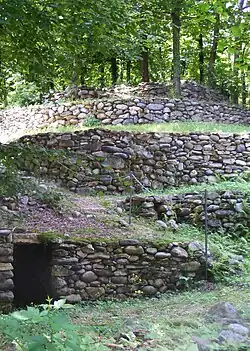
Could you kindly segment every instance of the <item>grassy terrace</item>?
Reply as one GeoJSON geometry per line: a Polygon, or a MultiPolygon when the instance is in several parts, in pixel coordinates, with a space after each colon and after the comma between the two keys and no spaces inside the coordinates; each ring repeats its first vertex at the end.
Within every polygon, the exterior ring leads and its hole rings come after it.
{"type": "Polygon", "coordinates": [[[53,132],[58,133],[79,131],[82,130],[86,130],[94,128],[100,128],[108,130],[133,132],[140,133],[144,132],[147,133],[151,132],[160,133],[189,133],[193,132],[216,133],[221,133],[239,134],[250,133],[250,126],[230,124],[224,124],[209,122],[173,122],[169,123],[163,123],[141,124],[133,125],[135,124],[127,125],[107,125],[109,126],[96,125],[92,127],[88,127],[84,126],[80,127],[70,126],[52,127],[44,129],[37,130],[33,130],[33,134],[35,134],[39,131],[40,132],[53,132]]]}
{"type": "MultiPolygon", "coordinates": [[[[250,182],[244,179],[239,176],[238,178],[237,175],[235,181],[219,181],[218,183],[212,184],[203,183],[195,185],[184,185],[178,188],[170,187],[172,188],[167,188],[162,190],[158,190],[145,192],[142,194],[149,195],[174,195],[191,193],[198,192],[198,193],[204,191],[206,188],[208,192],[232,191],[236,191],[248,194],[250,194],[250,182]]],[[[245,177],[249,179],[248,173],[245,173],[245,177]]]]}
{"type": "MultiPolygon", "coordinates": [[[[65,320],[65,314],[69,318],[67,330],[70,336],[74,330],[73,325],[77,328],[77,334],[83,345],[81,350],[90,351],[132,350],[151,351],[196,351],[197,349],[193,341],[193,336],[204,340],[217,337],[222,327],[215,323],[208,323],[206,315],[210,308],[220,301],[230,301],[236,309],[241,312],[244,318],[250,318],[249,287],[249,279],[246,275],[235,281],[233,277],[230,286],[219,284],[214,290],[211,284],[211,291],[204,291],[198,289],[181,293],[167,293],[158,298],[147,298],[122,301],[103,301],[79,304],[68,310],[62,310],[57,313],[57,320],[65,320]],[[133,336],[138,330],[138,338],[133,336]]],[[[47,324],[29,323],[22,321],[16,321],[14,334],[16,339],[23,340],[34,335],[48,334],[50,330],[47,324]]],[[[10,345],[11,339],[7,339],[3,334],[5,330],[14,324],[10,317],[1,315],[0,320],[2,327],[0,331],[0,342],[1,350],[11,350],[10,345]]],[[[233,351],[235,348],[226,348],[233,351]]]]}

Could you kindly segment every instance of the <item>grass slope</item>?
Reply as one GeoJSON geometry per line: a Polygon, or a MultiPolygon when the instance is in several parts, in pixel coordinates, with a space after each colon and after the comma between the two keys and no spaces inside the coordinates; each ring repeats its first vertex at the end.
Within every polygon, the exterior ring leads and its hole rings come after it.
{"type": "Polygon", "coordinates": [[[38,132],[53,132],[58,133],[71,132],[83,130],[87,130],[93,128],[100,128],[108,130],[133,132],[140,133],[147,133],[151,132],[160,133],[191,133],[195,132],[208,133],[236,133],[234,134],[250,133],[250,126],[231,124],[226,124],[210,122],[172,122],[168,123],[157,123],[143,124],[115,125],[109,125],[107,126],[99,124],[87,127],[88,126],[75,127],[77,126],[66,126],[52,127],[30,131],[30,133],[35,134],[38,132]]]}
{"type": "MultiPolygon", "coordinates": [[[[147,195],[174,195],[192,193],[198,193],[203,192],[206,190],[205,189],[209,192],[237,191],[240,192],[247,194],[250,194],[250,182],[241,178],[242,177],[236,177],[235,181],[218,181],[218,183],[211,184],[205,183],[198,184],[194,185],[183,185],[179,188],[175,187],[167,188],[162,190],[158,190],[145,192],[142,194],[147,195]],[[239,178],[238,180],[236,179],[239,178]]],[[[247,174],[244,175],[247,176],[247,174]]]]}

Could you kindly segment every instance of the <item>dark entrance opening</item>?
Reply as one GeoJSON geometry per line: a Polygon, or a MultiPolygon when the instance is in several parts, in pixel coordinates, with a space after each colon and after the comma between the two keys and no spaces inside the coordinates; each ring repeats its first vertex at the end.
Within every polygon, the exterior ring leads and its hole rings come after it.
{"type": "Polygon", "coordinates": [[[44,303],[47,297],[51,295],[51,270],[50,266],[51,258],[51,247],[38,244],[18,244],[14,246],[14,302],[17,307],[23,307],[32,303],[37,304],[44,303]]]}

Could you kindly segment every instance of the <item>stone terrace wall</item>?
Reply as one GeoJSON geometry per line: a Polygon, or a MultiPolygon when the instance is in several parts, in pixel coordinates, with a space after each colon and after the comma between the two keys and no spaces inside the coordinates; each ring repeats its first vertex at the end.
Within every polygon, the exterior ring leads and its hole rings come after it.
{"type": "MultiPolygon", "coordinates": [[[[154,196],[145,196],[135,195],[132,199],[132,207],[133,211],[137,216],[141,216],[147,218],[162,219],[166,219],[174,218],[178,223],[185,222],[191,223],[195,225],[204,225],[205,216],[204,211],[204,193],[187,193],[189,194],[176,195],[154,196]]],[[[223,230],[237,233],[237,231],[242,231],[243,227],[249,228],[250,224],[250,216],[246,214],[250,207],[250,195],[236,191],[224,191],[217,192],[208,192],[208,225],[210,229],[223,230]]],[[[119,206],[129,211],[129,197],[125,201],[121,201],[119,206]]]]}
{"type": "MultiPolygon", "coordinates": [[[[51,102],[49,101],[57,102],[62,99],[77,99],[100,98],[110,98],[115,97],[120,98],[126,96],[139,96],[143,97],[148,96],[169,97],[173,88],[172,84],[149,82],[151,83],[141,83],[137,86],[122,85],[118,85],[112,88],[97,89],[84,86],[76,87],[77,86],[69,87],[63,92],[58,92],[47,94],[44,98],[44,102],[51,102]]],[[[192,81],[186,81],[181,84],[181,88],[182,96],[190,99],[203,100],[217,102],[225,101],[228,99],[217,91],[208,88],[192,81]]]]}
{"type": "Polygon", "coordinates": [[[182,275],[195,279],[200,279],[204,274],[204,254],[202,250],[202,245],[195,243],[146,244],[135,240],[128,239],[113,243],[57,244],[53,245],[52,276],[55,296],[65,296],[69,301],[78,302],[82,300],[102,298],[117,298],[122,299],[130,296],[135,297],[141,294],[152,296],[166,291],[178,287],[178,281],[182,275]]]}
{"type": "Polygon", "coordinates": [[[0,230],[0,311],[5,311],[9,310],[12,304],[14,297],[13,290],[14,286],[13,279],[13,268],[12,264],[13,260],[13,250],[12,235],[10,230],[0,230]]]}
{"type": "MultiPolygon", "coordinates": [[[[30,150],[30,157],[26,163],[24,158],[20,157],[21,168],[31,171],[39,164],[40,168],[39,172],[41,176],[53,179],[74,191],[83,192],[87,191],[122,192],[128,188],[128,176],[131,169],[134,174],[145,187],[156,189],[172,186],[179,186],[183,184],[195,184],[201,182],[215,182],[218,174],[228,179],[249,169],[250,163],[250,134],[239,135],[219,133],[205,134],[201,133],[179,134],[173,134],[141,133],[133,134],[126,132],[112,132],[105,130],[89,130],[81,132],[59,134],[47,133],[24,137],[19,140],[20,143],[45,147],[45,150],[65,149],[65,157],[51,160],[45,152],[41,157],[36,155],[35,151],[30,150]]],[[[140,190],[138,184],[135,190],[140,190]]]]}
{"type": "Polygon", "coordinates": [[[230,106],[226,104],[207,101],[190,100],[186,97],[181,100],[164,98],[138,98],[118,99],[113,99],[107,98],[77,102],[66,102],[58,104],[35,106],[24,108],[17,108],[0,111],[0,142],[5,142],[17,133],[22,133],[26,130],[31,129],[50,127],[67,126],[71,125],[79,127],[94,117],[101,124],[105,125],[153,123],[162,123],[184,121],[193,121],[216,122],[232,124],[237,123],[248,125],[250,124],[250,111],[236,106],[230,106]]]}
{"type": "MultiPolygon", "coordinates": [[[[176,289],[181,276],[189,277],[194,280],[198,280],[204,278],[205,259],[202,245],[196,242],[184,243],[170,243],[166,241],[151,243],[144,243],[137,240],[128,239],[111,242],[97,242],[85,241],[80,243],[72,242],[51,243],[52,260],[47,262],[51,270],[52,298],[65,297],[71,302],[77,302],[90,299],[95,300],[99,298],[119,298],[134,297],[142,294],[150,296],[165,292],[170,289],[176,289]]],[[[40,244],[37,240],[30,240],[29,233],[17,234],[12,234],[11,230],[4,229],[0,231],[0,310],[10,310],[14,300],[13,267],[13,246],[21,244],[40,244]]]]}

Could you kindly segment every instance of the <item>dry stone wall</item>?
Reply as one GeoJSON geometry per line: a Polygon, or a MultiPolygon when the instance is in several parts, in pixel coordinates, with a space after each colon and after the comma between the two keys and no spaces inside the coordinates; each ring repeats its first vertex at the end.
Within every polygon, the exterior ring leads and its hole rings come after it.
{"type": "Polygon", "coordinates": [[[215,122],[232,124],[237,123],[248,125],[250,124],[250,111],[242,109],[238,106],[230,106],[226,103],[186,98],[180,99],[171,99],[163,97],[137,97],[117,98],[113,96],[99,99],[93,99],[80,101],[62,102],[53,102],[48,105],[33,106],[25,108],[16,108],[0,111],[0,142],[5,142],[24,133],[25,130],[30,130],[40,128],[67,126],[75,126],[79,127],[87,123],[97,123],[104,125],[155,123],[162,123],[186,121],[194,121],[215,122]]]}
{"type": "Polygon", "coordinates": [[[62,244],[53,245],[52,273],[53,279],[52,283],[56,297],[65,296],[70,302],[78,302],[82,300],[105,298],[117,298],[122,299],[130,296],[135,297],[142,294],[143,295],[153,296],[171,289],[176,289],[181,276],[185,276],[196,280],[201,279],[204,274],[205,257],[203,252],[202,245],[194,242],[190,243],[158,243],[147,244],[131,239],[126,239],[119,242],[108,243],[62,244]]]}
{"type": "MultiPolygon", "coordinates": [[[[50,281],[51,287],[49,294],[53,291],[51,298],[65,297],[69,302],[79,302],[85,300],[95,300],[101,298],[116,298],[120,299],[142,295],[153,296],[177,288],[182,275],[194,280],[204,279],[205,259],[203,246],[199,242],[179,243],[171,243],[164,241],[152,243],[129,239],[118,241],[105,242],[99,241],[90,241],[77,242],[71,241],[59,242],[55,241],[50,244],[52,254],[47,263],[51,273],[50,281]]],[[[13,275],[15,275],[12,264],[14,258],[13,249],[14,245],[40,244],[37,240],[29,241],[29,233],[15,234],[3,228],[0,232],[0,310],[8,311],[15,301],[13,275]]]]}
{"type": "Polygon", "coordinates": [[[12,264],[13,260],[13,251],[12,234],[10,230],[0,229],[0,311],[8,311],[13,303],[14,297],[13,290],[14,286],[13,279],[13,268],[12,264]]]}
{"type": "MultiPolygon", "coordinates": [[[[235,134],[215,133],[207,134],[194,132],[189,134],[139,133],[133,134],[126,132],[112,132],[105,130],[90,130],[80,132],[59,134],[47,133],[24,137],[17,143],[41,147],[45,150],[42,156],[37,154],[34,150],[30,149],[28,161],[24,157],[20,157],[21,168],[30,171],[39,168],[40,176],[50,178],[74,191],[84,193],[94,191],[103,191],[109,193],[122,193],[128,189],[128,178],[130,169],[144,187],[151,189],[157,189],[186,184],[194,184],[202,182],[216,182],[219,176],[229,179],[248,170],[250,165],[250,134],[235,134]],[[64,150],[65,154],[56,159],[51,159],[49,151],[64,150]]],[[[141,186],[135,182],[135,190],[140,192],[141,186]]]]}
{"type": "MultiPolygon", "coordinates": [[[[112,88],[97,89],[84,86],[79,86],[81,87],[74,86],[66,88],[64,92],[60,92],[50,93],[44,96],[44,102],[48,102],[52,101],[56,102],[62,99],[67,99],[69,98],[74,99],[103,98],[131,96],[139,96],[143,97],[148,96],[163,96],[167,97],[171,96],[173,88],[172,84],[149,82],[151,83],[147,83],[143,82],[136,86],[122,85],[118,85],[112,88]]],[[[191,81],[186,81],[181,83],[181,92],[182,96],[191,99],[212,101],[217,102],[226,101],[228,100],[225,95],[220,94],[218,91],[210,89],[195,82],[191,81]]]]}
{"type": "MultiPolygon", "coordinates": [[[[204,207],[204,192],[198,193],[192,193],[177,195],[149,196],[135,195],[132,199],[132,210],[134,214],[147,218],[160,219],[166,220],[174,218],[179,223],[186,222],[195,225],[204,225],[205,218],[204,207]]],[[[250,209],[250,195],[248,194],[237,191],[231,191],[218,191],[208,192],[207,198],[208,226],[211,230],[222,230],[235,233],[242,232],[250,226],[250,216],[247,214],[250,209]]],[[[128,197],[126,200],[120,202],[119,207],[128,211],[130,200],[128,197]]]]}

